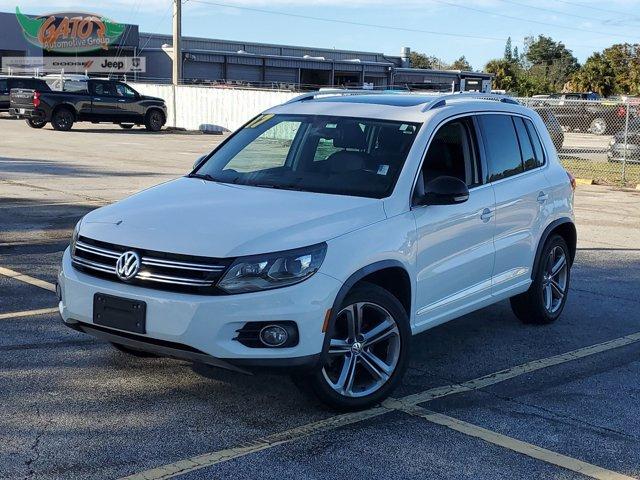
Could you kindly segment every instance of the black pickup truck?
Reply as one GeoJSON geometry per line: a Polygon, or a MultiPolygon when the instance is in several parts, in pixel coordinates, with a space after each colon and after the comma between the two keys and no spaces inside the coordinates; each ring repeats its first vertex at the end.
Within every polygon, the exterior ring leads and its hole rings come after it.
{"type": "Polygon", "coordinates": [[[48,88],[48,85],[41,79],[31,77],[9,76],[0,76],[0,111],[8,111],[10,106],[10,91],[15,88],[31,89],[48,88]]]}
{"type": "Polygon", "coordinates": [[[118,124],[127,130],[135,125],[144,125],[149,131],[159,131],[166,122],[167,112],[164,99],[141,95],[128,85],[122,82],[108,80],[88,79],[85,88],[74,91],[53,91],[45,84],[37,89],[11,89],[9,114],[25,119],[32,128],[42,128],[50,121],[55,130],[68,131],[76,121],[88,121],[94,123],[104,122],[118,124]]]}

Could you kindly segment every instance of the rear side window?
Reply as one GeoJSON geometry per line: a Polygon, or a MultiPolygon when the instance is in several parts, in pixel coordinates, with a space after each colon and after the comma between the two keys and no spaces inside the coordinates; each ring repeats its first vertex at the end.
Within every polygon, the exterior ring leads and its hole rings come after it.
{"type": "Polygon", "coordinates": [[[478,115],[478,117],[486,150],[489,170],[487,180],[490,182],[499,180],[514,175],[524,172],[521,156],[520,148],[512,116],[496,114],[478,115]]]}
{"type": "MultiPolygon", "coordinates": [[[[545,162],[544,151],[538,134],[532,122],[528,119],[524,119],[525,124],[531,140],[536,158],[536,166],[542,166],[545,162]]],[[[554,116],[553,121],[557,122],[554,116]]]]}
{"type": "Polygon", "coordinates": [[[522,118],[520,117],[512,117],[516,128],[519,143],[524,167],[524,171],[533,169],[539,166],[529,134],[522,118]]]}
{"type": "Polygon", "coordinates": [[[0,80],[0,92],[6,93],[7,91],[8,93],[8,84],[7,80],[0,80]]]}

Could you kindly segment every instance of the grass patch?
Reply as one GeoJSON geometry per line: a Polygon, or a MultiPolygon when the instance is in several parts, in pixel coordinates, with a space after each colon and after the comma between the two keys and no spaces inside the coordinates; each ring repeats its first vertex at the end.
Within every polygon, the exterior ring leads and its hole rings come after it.
{"type": "Polygon", "coordinates": [[[572,156],[563,156],[559,157],[562,165],[577,178],[583,178],[592,179],[600,183],[625,184],[640,184],[640,164],[634,163],[627,163],[625,169],[625,178],[626,182],[622,182],[622,163],[602,162],[597,162],[572,156]]]}

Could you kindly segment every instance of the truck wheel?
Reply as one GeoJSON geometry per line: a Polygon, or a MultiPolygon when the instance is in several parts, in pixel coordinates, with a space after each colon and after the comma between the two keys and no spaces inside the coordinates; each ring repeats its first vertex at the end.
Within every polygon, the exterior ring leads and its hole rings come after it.
{"type": "Polygon", "coordinates": [[[47,122],[42,120],[32,119],[26,119],[26,123],[32,128],[36,129],[40,129],[44,127],[45,126],[47,122]]]}
{"type": "Polygon", "coordinates": [[[149,131],[155,132],[160,131],[164,123],[164,115],[158,110],[152,110],[148,112],[145,118],[145,128],[149,131]]]}
{"type": "Polygon", "coordinates": [[[589,128],[589,132],[598,135],[604,135],[607,130],[607,121],[603,118],[599,117],[594,119],[591,123],[589,128]]]}
{"type": "Polygon", "coordinates": [[[51,119],[51,123],[54,129],[60,131],[68,131],[72,128],[74,121],[74,115],[68,108],[62,108],[56,111],[55,111],[51,119]]]}
{"type": "Polygon", "coordinates": [[[120,124],[120,127],[127,130],[132,129],[132,127],[135,125],[131,124],[120,124]]]}
{"type": "Polygon", "coordinates": [[[304,390],[308,389],[319,399],[326,404],[338,410],[354,410],[368,408],[385,399],[400,382],[406,368],[411,337],[408,318],[405,310],[397,298],[386,290],[374,284],[362,283],[349,292],[339,309],[331,332],[324,363],[318,370],[295,376],[294,383],[304,390]]]}
{"type": "Polygon", "coordinates": [[[546,324],[555,321],[561,314],[565,305],[569,289],[570,275],[570,256],[568,247],[564,239],[558,235],[552,235],[545,244],[530,288],[525,292],[510,299],[512,309],[514,313],[523,323],[538,324],[546,324]]]}

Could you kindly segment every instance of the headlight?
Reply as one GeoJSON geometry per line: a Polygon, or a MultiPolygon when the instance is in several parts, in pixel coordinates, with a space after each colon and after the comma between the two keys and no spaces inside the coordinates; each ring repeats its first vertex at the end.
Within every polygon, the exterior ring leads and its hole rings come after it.
{"type": "Polygon", "coordinates": [[[323,243],[304,248],[269,254],[238,258],[219,282],[218,287],[229,293],[242,293],[260,291],[292,285],[303,281],[313,275],[320,267],[324,259],[327,247],[326,243],[323,243]]]}
{"type": "Polygon", "coordinates": [[[71,240],[70,245],[70,249],[72,256],[75,252],[75,246],[79,236],[80,226],[82,222],[82,217],[77,223],[74,229],[71,240]]]}

